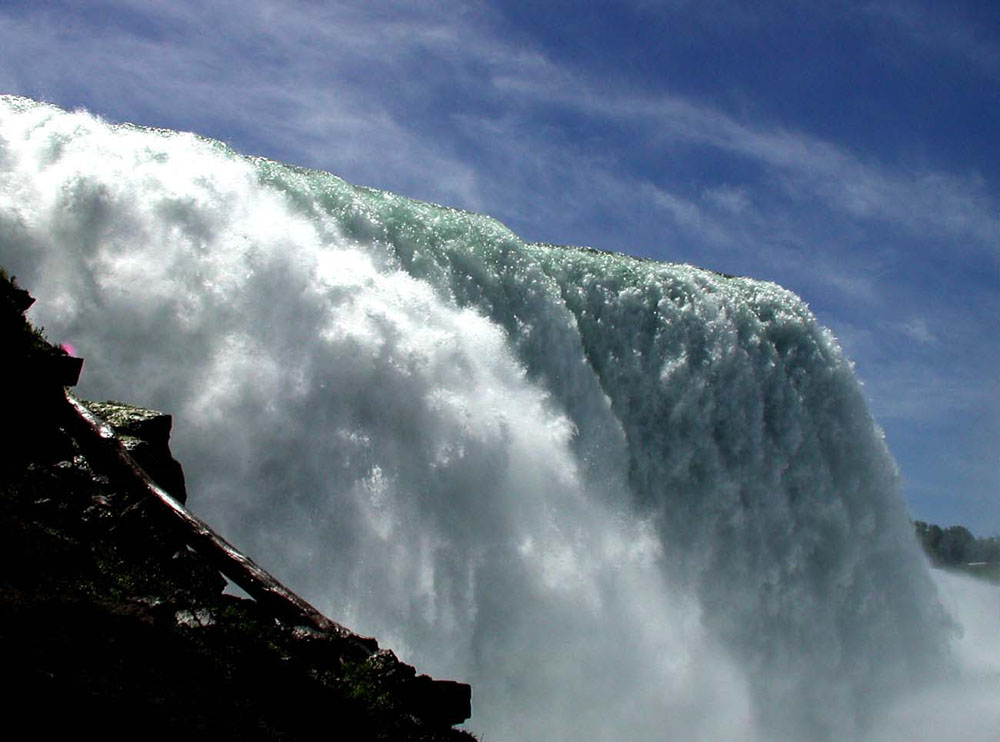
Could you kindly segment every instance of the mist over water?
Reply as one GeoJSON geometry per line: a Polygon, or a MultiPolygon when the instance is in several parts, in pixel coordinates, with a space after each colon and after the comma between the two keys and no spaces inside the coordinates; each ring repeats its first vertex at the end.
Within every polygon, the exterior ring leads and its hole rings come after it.
{"type": "Polygon", "coordinates": [[[885,712],[871,736],[879,742],[902,742],[910,740],[991,740],[997,738],[1000,727],[1000,705],[997,692],[1000,687],[1000,645],[997,640],[1000,617],[1000,591],[996,586],[965,575],[936,570],[933,575],[945,605],[956,620],[959,630],[953,641],[952,647],[961,670],[916,693],[898,698],[885,712]]]}
{"type": "MultiPolygon", "coordinates": [[[[996,633],[989,595],[936,586],[918,550],[898,489],[896,470],[842,351],[798,298],[772,284],[580,249],[525,243],[495,220],[349,185],[333,176],[243,156],[194,135],[109,125],[92,116],[9,97],[0,102],[0,262],[39,299],[33,318],[55,342],[70,341],[87,360],[80,394],[152,405],[175,414],[174,451],[185,467],[193,509],[330,617],[377,638],[425,673],[468,681],[475,687],[473,729],[491,740],[896,740],[933,706],[941,719],[994,719],[1000,658],[982,660],[968,630],[959,641],[954,617],[996,633]]],[[[989,725],[940,739],[989,740],[989,725]]]]}

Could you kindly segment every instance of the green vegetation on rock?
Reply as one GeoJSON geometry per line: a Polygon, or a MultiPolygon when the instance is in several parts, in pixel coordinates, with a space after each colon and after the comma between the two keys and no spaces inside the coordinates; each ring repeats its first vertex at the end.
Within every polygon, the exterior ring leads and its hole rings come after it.
{"type": "Polygon", "coordinates": [[[966,527],[955,525],[943,528],[937,525],[915,520],[914,526],[920,543],[934,566],[941,568],[956,570],[1000,583],[1000,537],[976,538],[966,527]]]}
{"type": "MultiPolygon", "coordinates": [[[[158,738],[249,740],[288,740],[332,737],[356,740],[472,740],[471,734],[451,728],[468,713],[468,686],[423,677],[372,641],[328,622],[317,627],[290,614],[276,614],[272,606],[224,593],[226,581],[215,564],[191,545],[183,523],[148,492],[94,456],[62,384],[66,376],[58,366],[69,355],[48,343],[22,316],[33,300],[0,268],[0,337],[12,386],[2,421],[5,442],[0,473],[0,641],[9,689],[4,701],[36,738],[86,731],[105,739],[158,738]]],[[[176,478],[166,444],[170,417],[122,403],[90,403],[90,409],[112,426],[128,456],[144,457],[141,476],[176,478]]]]}

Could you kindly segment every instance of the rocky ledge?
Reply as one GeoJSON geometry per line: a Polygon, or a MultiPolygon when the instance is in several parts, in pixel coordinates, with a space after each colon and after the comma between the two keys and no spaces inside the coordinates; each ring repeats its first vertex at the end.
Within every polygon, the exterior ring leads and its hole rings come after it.
{"type": "Polygon", "coordinates": [[[0,329],[10,381],[0,477],[0,646],[4,659],[8,728],[26,729],[30,738],[87,731],[108,738],[287,740],[330,737],[357,740],[473,740],[470,734],[452,727],[470,717],[471,690],[468,685],[421,676],[370,638],[359,636],[325,617],[279,583],[183,507],[184,478],[167,445],[170,417],[128,404],[80,402],[63,388],[75,382],[82,363],[47,343],[22,317],[32,300],[0,271],[0,329]],[[224,592],[229,579],[252,596],[244,599],[224,592]]]}

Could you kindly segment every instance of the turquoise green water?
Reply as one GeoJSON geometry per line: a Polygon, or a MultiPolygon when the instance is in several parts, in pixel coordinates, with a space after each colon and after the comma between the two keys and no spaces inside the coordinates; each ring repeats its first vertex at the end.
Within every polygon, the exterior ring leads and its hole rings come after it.
{"type": "Polygon", "coordinates": [[[461,678],[476,687],[474,728],[490,739],[861,740],[893,699],[945,664],[946,624],[901,503],[895,467],[843,353],[799,298],[772,284],[585,249],[526,243],[496,220],[345,183],[334,176],[244,156],[193,135],[116,125],[21,99],[2,98],[0,113],[0,260],[39,298],[38,319],[55,340],[71,341],[87,359],[82,393],[156,405],[177,415],[174,449],[186,468],[192,507],[332,617],[377,635],[427,672],[461,678]]]}

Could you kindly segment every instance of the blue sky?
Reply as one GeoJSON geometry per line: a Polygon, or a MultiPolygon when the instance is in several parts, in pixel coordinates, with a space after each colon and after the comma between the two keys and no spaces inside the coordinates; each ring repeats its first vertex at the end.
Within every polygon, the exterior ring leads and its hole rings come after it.
{"type": "Polygon", "coordinates": [[[526,239],[587,245],[777,281],[802,295],[855,361],[874,412],[899,462],[913,516],[945,524],[963,523],[982,536],[1000,533],[1000,35],[1000,4],[911,0],[818,3],[643,0],[628,2],[294,2],[290,0],[19,2],[0,3],[0,92],[22,94],[69,108],[82,106],[111,120],[189,130],[223,140],[242,151],[327,170],[355,182],[496,216],[526,239]]]}

